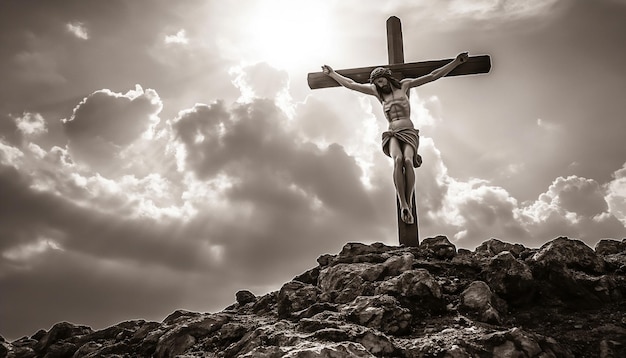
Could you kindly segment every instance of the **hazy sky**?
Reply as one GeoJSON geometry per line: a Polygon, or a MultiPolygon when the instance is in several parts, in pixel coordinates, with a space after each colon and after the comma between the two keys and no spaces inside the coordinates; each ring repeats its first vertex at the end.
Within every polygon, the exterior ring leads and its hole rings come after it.
{"type": "Polygon", "coordinates": [[[214,313],[235,301],[235,291],[246,288],[261,296],[313,266],[318,255],[338,252],[346,242],[398,244],[391,160],[380,150],[380,134],[387,126],[377,100],[342,88],[309,90],[305,77],[325,63],[337,69],[381,65],[387,63],[385,21],[394,14],[402,20],[406,62],[452,58],[461,51],[492,56],[493,70],[486,75],[445,78],[412,91],[412,118],[420,130],[424,166],[417,170],[417,196],[421,238],[444,234],[459,247],[472,249],[491,237],[535,247],[562,234],[594,246],[599,239],[626,237],[626,100],[626,20],[626,0],[492,0],[408,1],[322,0],[301,1],[113,0],[31,1],[4,0],[0,4],[0,334],[13,340],[64,320],[100,328],[130,319],[160,320],[177,308],[214,313]]]}

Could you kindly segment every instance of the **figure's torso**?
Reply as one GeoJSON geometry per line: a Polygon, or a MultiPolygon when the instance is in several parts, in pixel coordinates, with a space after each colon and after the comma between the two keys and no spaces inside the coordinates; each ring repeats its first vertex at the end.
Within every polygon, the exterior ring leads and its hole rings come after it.
{"type": "Polygon", "coordinates": [[[410,104],[406,93],[401,90],[394,87],[392,93],[383,96],[383,100],[382,104],[384,113],[389,123],[389,128],[392,129],[404,127],[413,127],[413,124],[410,119],[410,104]]]}

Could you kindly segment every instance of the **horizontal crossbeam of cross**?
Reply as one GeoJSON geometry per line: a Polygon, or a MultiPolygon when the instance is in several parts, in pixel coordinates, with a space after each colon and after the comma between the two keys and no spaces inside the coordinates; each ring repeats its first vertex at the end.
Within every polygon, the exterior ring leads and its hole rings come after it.
{"type": "MultiPolygon", "coordinates": [[[[337,70],[336,72],[354,80],[359,83],[367,83],[371,72],[374,68],[379,67],[389,68],[397,79],[408,78],[416,78],[428,74],[434,70],[441,67],[455,59],[444,59],[442,60],[437,60],[418,62],[376,66],[337,70]]],[[[454,76],[489,73],[491,66],[491,60],[489,55],[469,56],[467,62],[457,67],[446,76],[454,76]]],[[[340,86],[335,80],[321,72],[313,72],[308,74],[307,79],[308,84],[311,89],[316,89],[340,86]]]]}

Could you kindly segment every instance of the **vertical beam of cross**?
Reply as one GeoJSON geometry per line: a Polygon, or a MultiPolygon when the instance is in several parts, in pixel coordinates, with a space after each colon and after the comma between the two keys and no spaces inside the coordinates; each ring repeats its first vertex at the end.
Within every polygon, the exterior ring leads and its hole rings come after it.
{"type": "Polygon", "coordinates": [[[403,39],[400,19],[394,15],[388,19],[386,23],[387,29],[387,37],[388,59],[389,64],[404,64],[403,39]]]}
{"type": "MultiPolygon", "coordinates": [[[[403,64],[404,62],[403,42],[400,18],[393,16],[386,21],[387,31],[387,37],[388,59],[390,65],[399,64],[403,64]]],[[[399,242],[401,245],[408,246],[419,246],[419,239],[418,220],[415,193],[411,199],[412,213],[414,220],[414,224],[406,224],[402,219],[401,209],[399,200],[396,196],[397,215],[399,242]]]]}

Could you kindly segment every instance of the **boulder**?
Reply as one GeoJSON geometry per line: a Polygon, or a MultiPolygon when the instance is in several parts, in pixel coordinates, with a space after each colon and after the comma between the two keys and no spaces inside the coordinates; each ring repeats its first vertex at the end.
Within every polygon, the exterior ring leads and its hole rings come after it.
{"type": "Polygon", "coordinates": [[[557,267],[564,267],[593,274],[602,274],[605,269],[605,262],[596,252],[580,240],[573,240],[566,237],[560,237],[543,245],[530,259],[529,263],[534,266],[550,269],[557,267]]]}
{"type": "Polygon", "coordinates": [[[426,238],[420,243],[419,248],[429,250],[433,256],[439,259],[449,259],[453,258],[456,254],[456,247],[450,242],[446,236],[439,235],[435,237],[430,238],[426,238]]]}
{"type": "Polygon", "coordinates": [[[344,307],[341,311],[346,317],[348,321],[364,326],[372,328],[391,335],[404,335],[410,333],[412,316],[407,308],[401,307],[399,301],[394,297],[387,295],[376,295],[374,296],[362,296],[358,297],[352,302],[344,307]]]}
{"type": "Polygon", "coordinates": [[[605,255],[618,254],[626,251],[626,239],[620,241],[609,239],[601,239],[596,245],[594,249],[597,254],[601,255],[605,255]]]}
{"type": "Polygon", "coordinates": [[[491,258],[488,264],[484,269],[483,274],[490,288],[501,297],[505,298],[514,303],[527,303],[533,299],[535,291],[535,285],[531,269],[525,262],[517,259],[508,251],[502,251],[491,258]]]}
{"type": "Polygon", "coordinates": [[[282,286],[278,294],[277,311],[280,318],[288,318],[292,317],[292,314],[298,311],[301,311],[311,306],[317,302],[320,291],[316,286],[310,285],[297,281],[291,281],[282,286]]]}
{"type": "Polygon", "coordinates": [[[343,263],[325,268],[320,273],[318,286],[322,292],[326,294],[326,297],[336,303],[347,303],[364,294],[369,287],[366,283],[369,279],[374,279],[382,275],[384,268],[370,263],[365,263],[347,264],[343,263]]]}
{"type": "Polygon", "coordinates": [[[71,323],[67,322],[61,322],[54,325],[47,333],[43,335],[34,348],[35,351],[42,352],[46,351],[51,345],[58,342],[72,337],[81,336],[88,334],[93,333],[93,331],[90,327],[81,325],[75,325],[71,323]]]}
{"type": "Polygon", "coordinates": [[[479,321],[495,324],[500,324],[502,320],[500,313],[495,307],[502,305],[486,283],[482,281],[473,281],[461,294],[461,298],[460,309],[472,313],[477,317],[479,321]]]}
{"type": "Polygon", "coordinates": [[[249,303],[252,303],[257,301],[257,297],[251,292],[247,290],[241,290],[236,293],[236,299],[238,304],[243,306],[249,303]]]}
{"type": "MultiPolygon", "coordinates": [[[[360,344],[351,342],[340,342],[342,343],[318,344],[314,343],[288,350],[281,356],[287,358],[348,358],[352,357],[357,358],[372,358],[376,357],[360,344]]],[[[254,355],[252,356],[243,356],[246,357],[260,357],[260,355],[254,355]]]]}
{"type": "Polygon", "coordinates": [[[400,255],[391,256],[380,265],[377,266],[383,266],[383,272],[385,276],[396,276],[402,274],[402,273],[412,269],[415,259],[414,254],[407,252],[400,255]]]}
{"type": "Polygon", "coordinates": [[[446,305],[442,293],[441,287],[435,278],[426,269],[417,269],[402,273],[402,274],[382,282],[376,289],[375,293],[379,295],[390,295],[396,297],[403,306],[409,308],[412,314],[422,316],[426,316],[443,312],[446,305]]]}
{"type": "Polygon", "coordinates": [[[166,334],[161,337],[158,342],[156,349],[155,358],[167,358],[174,357],[183,353],[189,348],[195,344],[197,339],[188,333],[181,333],[183,332],[177,334],[171,333],[166,334]]]}
{"type": "Polygon", "coordinates": [[[521,253],[526,249],[523,245],[519,244],[513,244],[504,242],[494,238],[492,238],[489,240],[484,242],[474,250],[478,253],[484,253],[491,256],[497,255],[502,252],[507,251],[511,253],[514,257],[519,258],[521,253]]]}

